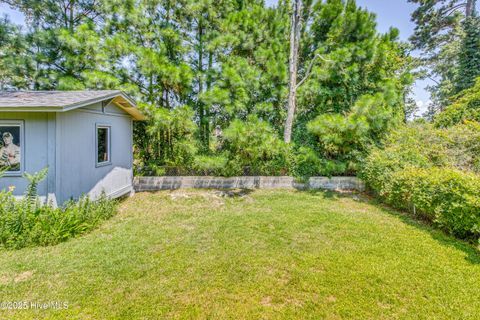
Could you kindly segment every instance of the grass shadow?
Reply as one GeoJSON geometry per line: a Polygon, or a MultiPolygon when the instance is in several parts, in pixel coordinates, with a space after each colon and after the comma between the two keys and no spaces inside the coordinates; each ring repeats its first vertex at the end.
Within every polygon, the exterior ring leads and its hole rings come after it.
{"type": "Polygon", "coordinates": [[[400,219],[404,223],[410,226],[412,226],[424,232],[426,232],[436,241],[442,245],[464,252],[466,255],[465,259],[472,264],[480,264],[480,251],[475,247],[473,243],[463,240],[457,238],[436,227],[430,222],[420,216],[414,216],[408,212],[396,209],[389,206],[377,199],[367,195],[366,200],[367,203],[380,207],[387,213],[400,219]]]}
{"type": "MultiPolygon", "coordinates": [[[[436,241],[442,245],[454,248],[463,251],[466,255],[466,260],[473,264],[480,264],[480,251],[471,243],[457,238],[437,228],[427,221],[419,216],[415,217],[410,213],[393,208],[387,205],[368,193],[355,191],[349,192],[341,192],[317,189],[303,189],[297,188],[297,191],[314,196],[321,196],[326,199],[333,200],[344,198],[352,199],[382,208],[384,212],[400,219],[403,223],[428,233],[436,241]]],[[[249,195],[258,189],[218,189],[206,188],[202,190],[215,191],[219,196],[229,198],[240,198],[249,195]]],[[[147,191],[145,192],[155,193],[159,191],[147,191]]]]}
{"type": "Polygon", "coordinates": [[[180,188],[176,189],[160,190],[155,190],[141,191],[150,194],[155,194],[161,192],[172,192],[182,190],[186,192],[193,192],[204,191],[211,192],[215,195],[220,197],[229,198],[241,198],[249,195],[256,190],[255,189],[239,188],[231,189],[225,188],[227,189],[213,188],[180,188]]]}
{"type": "Polygon", "coordinates": [[[304,190],[298,190],[298,191],[317,196],[317,195],[321,195],[326,199],[332,199],[349,198],[353,198],[356,200],[360,199],[362,196],[361,192],[355,191],[335,191],[331,190],[313,189],[308,189],[304,190]]]}
{"type": "Polygon", "coordinates": [[[465,259],[470,263],[475,265],[480,264],[480,251],[476,248],[472,242],[459,239],[451,235],[436,227],[431,223],[420,216],[415,216],[405,211],[399,210],[389,206],[370,194],[363,192],[340,192],[325,190],[298,190],[309,194],[317,196],[321,194],[325,199],[332,199],[349,198],[382,208],[387,214],[397,217],[404,223],[427,233],[436,241],[442,245],[445,246],[460,250],[466,254],[465,259]]]}
{"type": "Polygon", "coordinates": [[[212,189],[210,190],[215,190],[215,193],[220,196],[222,197],[233,198],[238,198],[242,197],[247,196],[256,190],[252,189],[228,189],[222,190],[216,189],[212,189]]]}

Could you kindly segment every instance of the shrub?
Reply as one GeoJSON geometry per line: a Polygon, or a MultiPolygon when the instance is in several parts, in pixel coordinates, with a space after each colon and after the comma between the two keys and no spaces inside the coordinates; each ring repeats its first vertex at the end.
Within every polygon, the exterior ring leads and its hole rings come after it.
{"type": "Polygon", "coordinates": [[[288,162],[289,146],[280,139],[278,135],[268,123],[254,116],[249,116],[246,121],[236,120],[232,121],[229,127],[224,130],[222,150],[223,149],[228,160],[226,167],[226,175],[282,175],[288,173],[288,162]]]}
{"type": "Polygon", "coordinates": [[[103,196],[94,202],[87,197],[83,197],[77,202],[71,201],[60,208],[54,208],[40,203],[37,195],[33,193],[41,179],[46,170],[38,174],[30,176],[31,182],[23,199],[17,199],[13,196],[11,191],[0,191],[0,246],[7,248],[19,248],[38,245],[53,245],[91,230],[97,226],[103,221],[111,217],[116,212],[116,203],[103,196]]]}
{"type": "Polygon", "coordinates": [[[466,121],[475,121],[480,122],[480,78],[478,78],[474,86],[461,92],[457,97],[455,102],[436,116],[434,122],[436,127],[444,128],[463,123],[466,121]]]}
{"type": "Polygon", "coordinates": [[[362,162],[365,156],[369,151],[371,147],[379,143],[384,137],[393,127],[397,126],[401,117],[397,111],[402,104],[393,83],[386,83],[382,91],[372,95],[364,95],[359,98],[353,106],[349,113],[345,115],[337,114],[323,114],[307,124],[307,128],[309,132],[318,137],[318,141],[321,147],[322,154],[329,159],[336,159],[344,164],[345,173],[355,173],[358,168],[358,164],[362,162]]]}
{"type": "Polygon", "coordinates": [[[195,140],[196,126],[193,120],[194,116],[194,111],[187,106],[182,106],[172,109],[160,108],[150,105],[144,105],[145,112],[150,116],[148,121],[140,123],[136,123],[134,127],[134,137],[135,173],[141,175],[159,175],[162,171],[165,172],[167,167],[175,167],[181,170],[184,168],[191,168],[195,154],[197,153],[197,144],[195,140]]]}
{"type": "Polygon", "coordinates": [[[445,129],[436,129],[428,124],[404,127],[394,132],[386,139],[384,148],[375,148],[366,159],[361,172],[361,176],[372,190],[387,203],[396,207],[414,211],[449,232],[461,238],[480,238],[480,179],[478,162],[480,154],[480,126],[474,123],[466,125],[459,125],[445,129]]]}
{"type": "Polygon", "coordinates": [[[386,202],[397,207],[412,210],[429,220],[448,232],[463,239],[473,238],[480,239],[480,176],[474,174],[453,169],[433,167],[429,169],[410,167],[403,170],[397,171],[389,176],[389,180],[383,191],[383,196],[386,202]]]}
{"type": "Polygon", "coordinates": [[[382,181],[388,181],[390,173],[411,166],[423,168],[436,167],[447,167],[480,173],[480,125],[475,123],[464,124],[444,129],[437,129],[427,123],[401,127],[392,133],[385,139],[383,148],[374,148],[364,162],[360,175],[376,190],[382,190],[382,181]]]}
{"type": "Polygon", "coordinates": [[[228,162],[228,158],[223,155],[216,156],[197,156],[194,161],[193,167],[195,171],[199,174],[206,175],[216,175],[221,176],[225,174],[225,169],[228,162]]]}
{"type": "Polygon", "coordinates": [[[291,154],[290,165],[290,173],[294,176],[302,179],[306,179],[313,176],[330,176],[343,174],[347,171],[347,163],[340,161],[330,160],[324,159],[319,157],[317,152],[311,148],[301,146],[298,150],[291,154]]]}
{"type": "Polygon", "coordinates": [[[292,175],[302,178],[307,178],[313,176],[318,175],[321,170],[322,166],[322,159],[319,158],[316,151],[310,148],[301,146],[296,152],[291,154],[290,164],[291,170],[292,175]]]}
{"type": "Polygon", "coordinates": [[[466,121],[475,121],[480,122],[480,107],[476,108],[470,108],[463,104],[453,104],[440,113],[436,116],[434,122],[437,127],[442,128],[448,127],[457,124],[462,123],[466,121]]]}

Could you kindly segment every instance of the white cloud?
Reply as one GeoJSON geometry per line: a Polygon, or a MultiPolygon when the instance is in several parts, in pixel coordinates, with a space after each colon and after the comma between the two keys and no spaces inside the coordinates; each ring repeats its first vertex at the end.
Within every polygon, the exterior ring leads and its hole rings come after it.
{"type": "Polygon", "coordinates": [[[418,110],[415,114],[415,116],[420,116],[425,113],[428,109],[429,105],[431,105],[432,101],[430,100],[425,101],[421,100],[417,100],[416,103],[418,110]]]}

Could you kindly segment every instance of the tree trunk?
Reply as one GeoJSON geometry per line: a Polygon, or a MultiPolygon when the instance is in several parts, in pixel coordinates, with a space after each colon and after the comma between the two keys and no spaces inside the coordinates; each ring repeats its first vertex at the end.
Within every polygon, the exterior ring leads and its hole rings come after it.
{"type": "Polygon", "coordinates": [[[475,11],[476,0],[467,0],[466,7],[466,17],[470,17],[474,15],[475,11]]]}
{"type": "Polygon", "coordinates": [[[287,144],[291,142],[292,132],[294,120],[296,105],[297,76],[298,70],[298,64],[299,46],[301,31],[301,20],[303,5],[302,0],[294,0],[292,4],[291,26],[290,37],[290,45],[289,68],[289,87],[287,111],[287,117],[285,125],[284,140],[287,144]]]}
{"type": "MultiPolygon", "coordinates": [[[[204,129],[203,128],[204,132],[205,147],[206,151],[209,151],[210,147],[210,109],[206,106],[204,106],[204,125],[203,123],[204,129]]],[[[213,59],[213,52],[209,50],[208,55],[208,65],[206,73],[207,71],[206,77],[207,75],[206,84],[207,89],[208,91],[211,87],[212,81],[213,81],[212,77],[213,59]]]]}
{"type": "Polygon", "coordinates": [[[197,106],[197,110],[199,118],[199,132],[201,144],[204,150],[206,149],[205,134],[205,109],[200,97],[203,92],[204,88],[203,82],[204,72],[203,68],[204,50],[203,38],[204,34],[203,21],[203,13],[201,13],[199,18],[198,25],[197,35],[198,39],[198,60],[197,65],[198,77],[198,81],[197,106]]]}

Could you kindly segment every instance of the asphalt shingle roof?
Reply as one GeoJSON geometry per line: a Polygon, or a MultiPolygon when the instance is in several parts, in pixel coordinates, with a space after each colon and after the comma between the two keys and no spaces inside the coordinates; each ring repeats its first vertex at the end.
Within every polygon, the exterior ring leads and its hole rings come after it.
{"type": "Polygon", "coordinates": [[[0,108],[25,107],[61,107],[74,106],[78,104],[84,104],[93,101],[97,101],[104,98],[107,99],[123,93],[118,90],[101,90],[99,91],[0,91],[0,108]]]}

